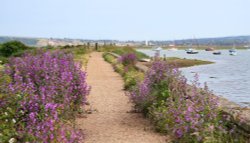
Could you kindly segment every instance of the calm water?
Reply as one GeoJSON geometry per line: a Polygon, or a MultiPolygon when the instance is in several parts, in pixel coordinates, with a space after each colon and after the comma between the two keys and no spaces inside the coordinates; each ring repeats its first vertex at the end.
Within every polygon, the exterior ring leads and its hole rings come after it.
{"type": "MultiPolygon", "coordinates": [[[[182,68],[181,70],[186,77],[191,81],[196,73],[198,73],[199,77],[201,83],[207,82],[209,87],[215,94],[220,95],[226,98],[243,106],[250,106],[250,50],[237,50],[238,56],[230,56],[228,50],[221,50],[222,55],[213,55],[212,52],[203,51],[199,51],[199,54],[192,55],[188,54],[183,50],[175,51],[170,51],[164,50],[160,52],[162,57],[164,53],[168,57],[176,57],[194,59],[198,59],[212,61],[216,64],[205,65],[186,68],[182,68]]],[[[155,52],[151,50],[143,50],[139,50],[140,51],[150,56],[154,56],[155,52]]]]}

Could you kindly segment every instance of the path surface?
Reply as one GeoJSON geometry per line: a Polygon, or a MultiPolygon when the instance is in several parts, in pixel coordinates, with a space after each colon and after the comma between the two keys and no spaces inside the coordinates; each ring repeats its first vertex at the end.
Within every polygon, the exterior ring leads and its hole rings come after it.
{"type": "Polygon", "coordinates": [[[92,86],[91,92],[88,98],[92,109],[96,109],[96,112],[87,115],[87,118],[81,118],[77,119],[77,123],[79,127],[84,130],[85,136],[84,142],[87,143],[166,143],[166,138],[160,134],[153,132],[149,122],[140,115],[142,114],[134,113],[128,113],[132,110],[132,105],[128,101],[130,100],[124,95],[123,86],[123,82],[121,77],[116,73],[114,71],[111,65],[103,60],[101,53],[92,53],[91,57],[89,61],[87,70],[88,76],[87,83],[92,86]]]}

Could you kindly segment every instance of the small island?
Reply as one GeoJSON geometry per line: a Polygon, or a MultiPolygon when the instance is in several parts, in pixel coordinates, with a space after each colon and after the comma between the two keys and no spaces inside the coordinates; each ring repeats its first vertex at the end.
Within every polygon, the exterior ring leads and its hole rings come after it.
{"type": "MultiPolygon", "coordinates": [[[[177,68],[181,68],[190,67],[194,66],[201,65],[213,64],[215,62],[201,60],[195,59],[177,58],[179,57],[168,57],[167,59],[166,57],[166,62],[170,65],[171,65],[177,68]]],[[[152,63],[150,62],[146,62],[148,63],[144,63],[145,66],[150,67],[152,63]]]]}

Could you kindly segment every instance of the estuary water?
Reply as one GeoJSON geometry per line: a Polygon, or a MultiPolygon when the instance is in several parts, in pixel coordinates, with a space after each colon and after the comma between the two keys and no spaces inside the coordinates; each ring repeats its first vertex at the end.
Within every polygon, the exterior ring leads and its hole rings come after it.
{"type": "MultiPolygon", "coordinates": [[[[175,57],[191,59],[197,59],[210,61],[215,62],[214,64],[195,66],[181,69],[182,72],[189,81],[193,81],[195,73],[198,73],[199,77],[199,82],[202,83],[207,82],[209,89],[213,91],[217,95],[222,96],[242,106],[246,106],[250,107],[250,50],[238,50],[236,56],[230,56],[228,50],[219,50],[223,53],[220,55],[212,55],[213,52],[203,51],[199,50],[199,54],[188,54],[183,50],[174,51],[162,50],[160,53],[161,56],[166,55],[166,57],[175,57]]],[[[138,51],[142,52],[150,56],[154,56],[156,51],[140,49],[138,51]]]]}

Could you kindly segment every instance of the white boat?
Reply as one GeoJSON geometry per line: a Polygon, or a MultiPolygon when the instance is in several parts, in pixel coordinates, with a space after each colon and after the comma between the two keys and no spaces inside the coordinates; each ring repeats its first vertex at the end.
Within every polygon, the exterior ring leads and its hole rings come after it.
{"type": "Polygon", "coordinates": [[[185,50],[186,52],[190,52],[194,50],[195,49],[190,48],[185,50]]]}
{"type": "Polygon", "coordinates": [[[230,49],[229,52],[230,55],[235,56],[237,55],[237,53],[236,49],[230,49]]]}
{"type": "Polygon", "coordinates": [[[190,54],[198,54],[199,52],[195,50],[191,50],[193,51],[188,51],[185,53],[190,54]]]}
{"type": "Polygon", "coordinates": [[[185,50],[187,54],[198,54],[199,52],[198,51],[191,48],[185,50]]]}
{"type": "Polygon", "coordinates": [[[156,47],[158,48],[154,48],[153,51],[159,51],[164,50],[160,47],[156,47]]]}
{"type": "Polygon", "coordinates": [[[237,52],[230,52],[230,55],[235,56],[237,55],[237,52]]]}

